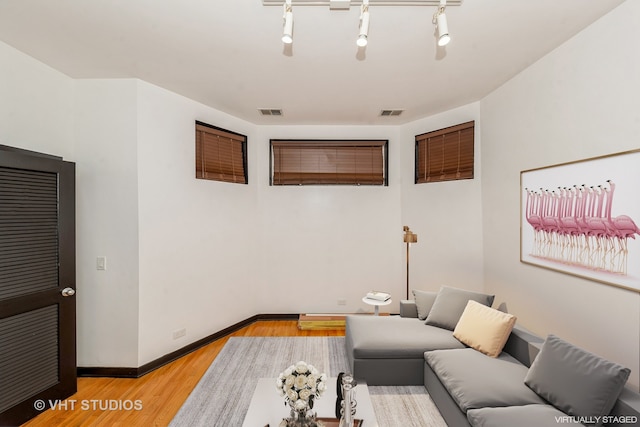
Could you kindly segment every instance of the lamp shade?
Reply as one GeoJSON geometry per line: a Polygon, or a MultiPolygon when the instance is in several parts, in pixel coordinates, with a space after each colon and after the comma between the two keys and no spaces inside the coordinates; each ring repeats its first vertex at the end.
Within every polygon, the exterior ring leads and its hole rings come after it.
{"type": "Polygon", "coordinates": [[[405,233],[404,238],[404,242],[407,243],[417,243],[417,234],[413,233],[409,231],[410,232],[405,233]]]}
{"type": "Polygon", "coordinates": [[[404,226],[403,229],[404,230],[403,241],[406,243],[417,243],[417,234],[411,232],[408,226],[404,226]]]}

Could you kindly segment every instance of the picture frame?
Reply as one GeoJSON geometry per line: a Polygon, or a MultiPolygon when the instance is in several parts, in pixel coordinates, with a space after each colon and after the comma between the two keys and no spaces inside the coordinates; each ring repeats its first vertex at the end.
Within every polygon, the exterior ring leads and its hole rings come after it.
{"type": "Polygon", "coordinates": [[[526,170],[520,171],[520,262],[630,290],[640,293],[640,149],[526,170]]]}

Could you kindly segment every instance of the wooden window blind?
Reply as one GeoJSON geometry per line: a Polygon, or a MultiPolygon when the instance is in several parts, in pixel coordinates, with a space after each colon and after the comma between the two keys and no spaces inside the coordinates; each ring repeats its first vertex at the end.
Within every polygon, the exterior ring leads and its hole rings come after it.
{"type": "Polygon", "coordinates": [[[415,183],[421,183],[438,182],[454,180],[473,179],[474,175],[474,121],[473,121],[416,136],[415,183]]]}
{"type": "Polygon", "coordinates": [[[235,183],[247,184],[247,172],[246,137],[242,135],[200,122],[196,122],[196,178],[235,183]]]}
{"type": "Polygon", "coordinates": [[[271,185],[388,185],[386,169],[387,169],[388,141],[382,140],[271,140],[271,185]]]}

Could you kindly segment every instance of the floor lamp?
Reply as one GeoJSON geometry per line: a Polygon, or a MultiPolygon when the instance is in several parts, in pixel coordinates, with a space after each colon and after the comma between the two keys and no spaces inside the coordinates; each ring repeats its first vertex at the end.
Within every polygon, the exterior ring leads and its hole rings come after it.
{"type": "Polygon", "coordinates": [[[417,243],[417,234],[411,232],[408,226],[403,226],[404,235],[403,240],[406,244],[406,299],[409,300],[409,249],[411,243],[417,243]]]}

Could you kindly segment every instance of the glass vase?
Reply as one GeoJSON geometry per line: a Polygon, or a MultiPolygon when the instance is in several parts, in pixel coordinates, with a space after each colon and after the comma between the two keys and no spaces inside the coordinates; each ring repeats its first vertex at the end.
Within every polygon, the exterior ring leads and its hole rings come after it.
{"type": "Polygon", "coordinates": [[[291,408],[290,416],[287,420],[286,427],[317,427],[317,422],[316,415],[308,406],[303,409],[299,409],[291,408]]]}

